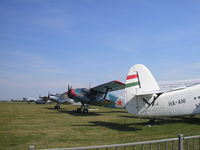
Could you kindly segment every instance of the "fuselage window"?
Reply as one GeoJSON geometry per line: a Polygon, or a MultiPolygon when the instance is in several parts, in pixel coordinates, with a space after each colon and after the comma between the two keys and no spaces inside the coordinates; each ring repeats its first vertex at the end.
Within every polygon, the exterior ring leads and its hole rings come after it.
{"type": "Polygon", "coordinates": [[[194,100],[196,100],[196,97],[194,97],[194,100]]]}
{"type": "Polygon", "coordinates": [[[198,99],[200,99],[200,96],[198,96],[198,99]]]}

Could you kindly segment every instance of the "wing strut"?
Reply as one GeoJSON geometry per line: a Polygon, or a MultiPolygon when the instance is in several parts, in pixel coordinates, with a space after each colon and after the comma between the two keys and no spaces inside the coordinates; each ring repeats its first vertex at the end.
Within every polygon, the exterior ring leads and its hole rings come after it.
{"type": "Polygon", "coordinates": [[[150,103],[144,98],[142,99],[145,103],[147,103],[149,107],[151,104],[152,103],[150,103]]]}
{"type": "Polygon", "coordinates": [[[111,88],[105,87],[106,89],[106,91],[103,99],[106,99],[106,97],[108,93],[111,88]]]}
{"type": "Polygon", "coordinates": [[[151,105],[154,106],[154,104],[157,99],[162,93],[158,93],[155,97],[154,95],[153,101],[150,103],[146,100],[143,98],[143,101],[148,104],[148,107],[143,111],[142,112],[140,115],[140,118],[143,114],[151,105]]]}

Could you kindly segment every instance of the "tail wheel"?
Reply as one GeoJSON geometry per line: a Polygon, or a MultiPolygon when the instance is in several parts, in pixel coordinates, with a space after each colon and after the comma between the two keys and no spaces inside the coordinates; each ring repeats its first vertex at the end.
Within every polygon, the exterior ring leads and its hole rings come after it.
{"type": "Polygon", "coordinates": [[[155,125],[155,119],[152,119],[148,121],[148,125],[152,125],[151,126],[155,125]]]}
{"type": "Polygon", "coordinates": [[[83,112],[83,114],[88,114],[88,109],[84,109],[83,112]]]}

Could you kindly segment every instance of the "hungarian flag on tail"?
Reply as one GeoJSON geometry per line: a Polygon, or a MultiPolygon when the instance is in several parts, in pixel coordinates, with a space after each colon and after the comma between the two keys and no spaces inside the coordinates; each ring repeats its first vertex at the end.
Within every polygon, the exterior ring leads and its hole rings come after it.
{"type": "Polygon", "coordinates": [[[137,88],[141,87],[140,86],[139,78],[137,72],[136,72],[132,74],[127,76],[126,81],[125,89],[126,88],[133,87],[137,88]]]}

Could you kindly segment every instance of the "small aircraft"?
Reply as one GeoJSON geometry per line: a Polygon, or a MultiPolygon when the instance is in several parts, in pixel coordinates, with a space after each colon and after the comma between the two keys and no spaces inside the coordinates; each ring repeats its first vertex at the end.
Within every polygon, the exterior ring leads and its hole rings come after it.
{"type": "Polygon", "coordinates": [[[174,90],[165,91],[161,91],[156,81],[150,71],[142,64],[138,64],[131,67],[126,78],[125,89],[125,94],[126,108],[129,113],[140,116],[148,116],[152,118],[149,122],[149,124],[154,124],[155,120],[154,116],[155,117],[172,116],[184,116],[188,115],[192,116],[200,113],[200,84],[197,84],[189,86],[174,89],[174,90]]]}
{"type": "Polygon", "coordinates": [[[39,98],[38,99],[34,98],[24,97],[23,100],[29,103],[32,102],[33,102],[37,104],[44,104],[49,103],[49,95],[47,96],[39,96],[39,98]]]}
{"type": "Polygon", "coordinates": [[[63,103],[67,104],[74,105],[82,105],[79,103],[75,102],[71,99],[69,99],[66,92],[61,94],[56,93],[58,94],[49,94],[49,99],[48,97],[49,100],[57,103],[54,107],[56,109],[60,109],[61,104],[65,104],[63,103]]]}
{"type": "Polygon", "coordinates": [[[23,101],[30,103],[30,102],[34,102],[38,99],[33,98],[25,97],[24,96],[23,101]]]}
{"type": "Polygon", "coordinates": [[[81,107],[79,108],[77,108],[77,112],[79,112],[88,113],[88,109],[89,105],[103,106],[106,107],[124,107],[125,105],[124,100],[121,98],[110,93],[108,92],[111,92],[119,90],[124,89],[125,85],[124,83],[115,80],[95,87],[89,89],[83,88],[71,89],[73,88],[68,86],[68,92],[66,92],[68,98],[72,99],[76,102],[80,102],[81,103],[81,107]]]}
{"type": "Polygon", "coordinates": [[[47,104],[47,101],[40,98],[36,100],[35,103],[38,104],[47,104]]]}

